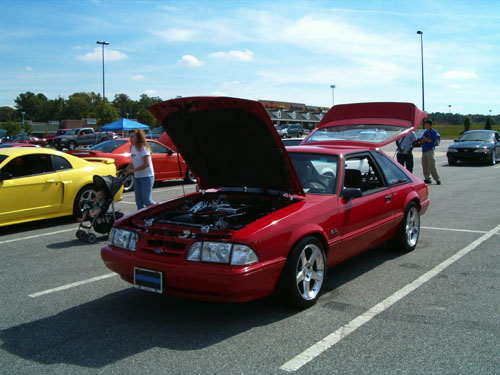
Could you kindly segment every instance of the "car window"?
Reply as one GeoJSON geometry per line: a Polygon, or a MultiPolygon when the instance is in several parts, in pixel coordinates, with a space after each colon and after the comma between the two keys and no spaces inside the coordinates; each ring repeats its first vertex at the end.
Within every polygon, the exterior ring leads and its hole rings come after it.
{"type": "Polygon", "coordinates": [[[338,157],[334,155],[313,154],[299,153],[290,153],[290,158],[301,183],[303,189],[305,193],[314,194],[336,194],[336,177],[338,174],[337,170],[338,166],[338,157]]]}
{"type": "Polygon", "coordinates": [[[361,154],[363,155],[358,155],[347,158],[345,162],[345,167],[346,177],[349,176],[349,181],[344,177],[344,186],[352,188],[360,188],[365,196],[381,188],[385,188],[385,183],[374,162],[368,154],[361,154]]]}
{"type": "Polygon", "coordinates": [[[166,154],[170,152],[170,149],[169,149],[165,146],[155,142],[151,142],[147,141],[150,146],[153,154],[166,154]]]}
{"type": "Polygon", "coordinates": [[[68,160],[63,157],[57,155],[53,155],[53,163],[55,171],[58,171],[68,169],[72,169],[72,166],[68,160]]]}
{"type": "Polygon", "coordinates": [[[28,176],[45,173],[50,173],[54,172],[51,159],[51,155],[47,154],[32,154],[28,155],[25,155],[15,158],[9,162],[6,166],[2,168],[2,171],[10,173],[14,178],[28,176]]]}
{"type": "Polygon", "coordinates": [[[8,157],[6,155],[0,155],[0,163],[1,163],[8,157]]]}
{"type": "Polygon", "coordinates": [[[403,183],[411,182],[411,178],[399,167],[386,156],[377,152],[373,154],[375,158],[379,164],[385,177],[387,182],[390,186],[394,186],[403,183]]]}

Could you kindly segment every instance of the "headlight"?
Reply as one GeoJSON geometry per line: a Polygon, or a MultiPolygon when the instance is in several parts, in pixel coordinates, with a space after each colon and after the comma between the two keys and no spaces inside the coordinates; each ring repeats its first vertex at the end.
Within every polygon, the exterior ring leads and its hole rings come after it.
{"type": "Polygon", "coordinates": [[[490,151],[489,148],[479,148],[474,151],[475,152],[488,153],[490,151]]]}
{"type": "Polygon", "coordinates": [[[448,152],[458,152],[458,150],[454,148],[450,148],[449,150],[448,148],[448,152]]]}
{"type": "Polygon", "coordinates": [[[235,265],[248,265],[258,261],[258,256],[251,248],[245,245],[226,242],[201,241],[193,243],[188,251],[186,259],[189,261],[219,263],[235,265]]]}
{"type": "Polygon", "coordinates": [[[135,251],[137,239],[138,237],[136,232],[131,231],[118,228],[112,228],[109,238],[109,244],[118,247],[128,250],[135,251]]]}

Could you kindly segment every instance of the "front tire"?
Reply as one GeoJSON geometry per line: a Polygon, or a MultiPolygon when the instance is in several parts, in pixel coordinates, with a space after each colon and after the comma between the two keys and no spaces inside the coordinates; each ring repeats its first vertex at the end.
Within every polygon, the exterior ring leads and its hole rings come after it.
{"type": "Polygon", "coordinates": [[[323,246],[319,240],[311,236],[307,236],[302,239],[294,246],[290,252],[282,272],[277,289],[278,297],[282,299],[287,303],[299,308],[307,308],[312,306],[317,302],[326,276],[326,261],[323,246]]]}
{"type": "Polygon", "coordinates": [[[82,217],[83,210],[83,201],[92,201],[96,196],[97,187],[93,184],[88,184],[81,189],[77,195],[74,202],[73,209],[73,215],[76,219],[82,217]]]}
{"type": "Polygon", "coordinates": [[[491,160],[490,158],[489,164],[491,165],[495,165],[496,163],[496,153],[494,149],[492,152],[491,160]]]}
{"type": "Polygon", "coordinates": [[[68,150],[75,150],[76,146],[77,146],[76,142],[72,141],[68,143],[68,150]]]}
{"type": "Polygon", "coordinates": [[[403,220],[400,225],[396,233],[391,242],[393,246],[396,250],[401,252],[406,253],[410,252],[414,250],[418,242],[420,231],[420,214],[419,209],[416,203],[412,202],[406,208],[403,220]]]}
{"type": "Polygon", "coordinates": [[[453,166],[457,164],[457,161],[455,159],[449,158],[448,159],[448,164],[452,166],[453,166]]]}
{"type": "Polygon", "coordinates": [[[196,177],[191,171],[189,168],[187,168],[185,174],[184,180],[186,183],[195,184],[197,183],[197,181],[196,177]]]}

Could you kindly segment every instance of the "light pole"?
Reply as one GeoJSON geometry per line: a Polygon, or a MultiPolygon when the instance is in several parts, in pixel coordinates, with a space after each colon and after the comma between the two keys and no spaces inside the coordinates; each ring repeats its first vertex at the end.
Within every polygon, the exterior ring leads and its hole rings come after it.
{"type": "Polygon", "coordinates": [[[332,90],[332,106],[334,106],[334,90],[336,86],[334,85],[330,85],[330,87],[332,90]]]}
{"type": "Polygon", "coordinates": [[[25,111],[21,112],[22,116],[22,124],[24,130],[24,118],[25,112],[23,112],[25,111]]]}
{"type": "Polygon", "coordinates": [[[418,32],[416,33],[420,35],[421,43],[421,68],[422,84],[421,82],[422,90],[422,110],[425,111],[424,91],[424,70],[423,51],[423,32],[419,30],[418,32]]]}
{"type": "Polygon", "coordinates": [[[126,113],[126,117],[128,120],[129,116],[129,113],[126,113]]]}
{"type": "Polygon", "coordinates": [[[104,47],[105,45],[109,45],[109,42],[101,41],[97,41],[96,44],[100,44],[102,47],[102,63],[103,81],[103,100],[105,100],[105,82],[104,65],[104,47]]]}

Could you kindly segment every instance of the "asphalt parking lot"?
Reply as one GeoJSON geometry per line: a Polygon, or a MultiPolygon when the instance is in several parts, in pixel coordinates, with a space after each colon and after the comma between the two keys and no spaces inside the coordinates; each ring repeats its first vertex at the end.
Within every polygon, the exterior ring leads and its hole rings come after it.
{"type": "MultiPolygon", "coordinates": [[[[443,141],[436,151],[436,161],[443,185],[429,185],[430,209],[421,219],[422,228],[419,243],[415,251],[402,255],[380,246],[329,270],[323,295],[314,307],[304,311],[290,310],[268,299],[241,304],[220,304],[191,301],[162,296],[135,289],[107,269],[100,259],[100,249],[106,240],[103,236],[93,245],[81,242],[75,236],[78,225],[71,217],[0,228],[0,374],[398,374],[498,374],[500,370],[500,258],[500,165],[488,166],[471,163],[451,167],[447,165],[445,151],[451,141],[443,141]]],[[[155,185],[152,198],[158,202],[194,190],[194,185],[182,185],[179,181],[155,185]]],[[[127,213],[135,210],[133,193],[126,193],[117,208],[127,213]]],[[[415,151],[415,175],[422,177],[419,149],[415,151]]],[[[387,147],[387,152],[392,156],[395,151],[387,147]]]]}

